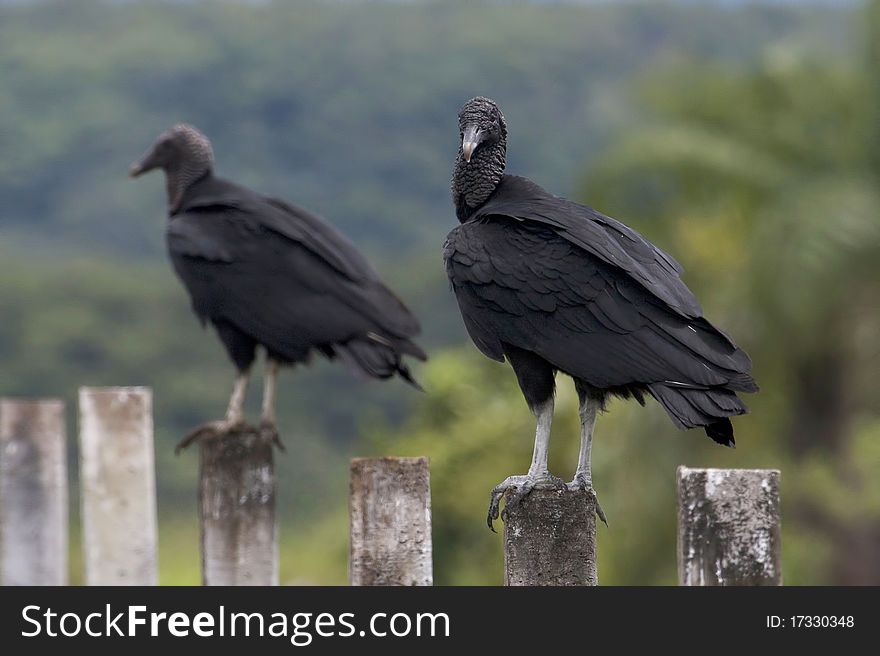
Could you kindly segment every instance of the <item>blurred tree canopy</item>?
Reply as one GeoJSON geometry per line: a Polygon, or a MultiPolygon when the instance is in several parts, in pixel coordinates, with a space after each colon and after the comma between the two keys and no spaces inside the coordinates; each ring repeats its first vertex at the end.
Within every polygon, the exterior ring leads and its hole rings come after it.
{"type": "Polygon", "coordinates": [[[330,217],[358,242],[381,254],[438,244],[449,228],[448,183],[455,151],[456,111],[467,98],[481,93],[498,99],[517,130],[510,165],[526,175],[539,175],[561,191],[572,190],[575,170],[614,128],[624,127],[633,110],[622,98],[625,78],[674,53],[742,62],[767,43],[793,40],[830,53],[846,48],[847,12],[832,9],[751,7],[735,9],[652,3],[596,6],[452,1],[418,3],[378,2],[127,2],[54,0],[0,6],[0,197],[3,207],[3,238],[37,239],[42,248],[79,246],[92,253],[99,249],[122,257],[164,256],[158,221],[163,206],[159,182],[132,184],[123,179],[128,166],[160,132],[179,120],[195,123],[214,141],[219,173],[298,202],[330,217]]]}
{"type": "MultiPolygon", "coordinates": [[[[484,528],[484,511],[491,486],[528,465],[534,426],[507,367],[486,361],[468,344],[443,272],[439,251],[454,218],[448,195],[459,105],[474,94],[492,95],[504,108],[511,130],[509,168],[630,223],[681,260],[708,316],[751,352],[762,393],[748,399],[754,413],[736,422],[739,450],[721,450],[699,433],[677,433],[660,410],[618,403],[598,422],[594,480],[612,526],[600,533],[600,579],[605,583],[674,583],[674,473],[676,464],[783,468],[785,576],[788,583],[879,582],[880,517],[878,393],[872,379],[878,368],[878,175],[880,171],[880,10],[876,1],[856,17],[849,8],[637,2],[593,5],[479,2],[126,2],[57,0],[0,6],[0,395],[58,395],[69,401],[71,435],[78,384],[146,384],[154,386],[164,582],[197,582],[193,455],[173,458],[171,446],[188,427],[222,412],[233,372],[216,340],[201,331],[164,257],[161,180],[131,183],[124,172],[160,131],[181,120],[195,123],[214,140],[218,173],[321,212],[355,239],[422,319],[433,361],[418,373],[429,393],[419,396],[401,384],[363,385],[337,365],[318,364],[283,376],[278,411],[289,454],[279,456],[285,580],[321,583],[345,581],[347,457],[359,453],[431,456],[438,583],[498,583],[501,576],[501,541],[484,528]]],[[[576,455],[576,401],[562,376],[551,464],[556,473],[570,475],[576,455]]]]}

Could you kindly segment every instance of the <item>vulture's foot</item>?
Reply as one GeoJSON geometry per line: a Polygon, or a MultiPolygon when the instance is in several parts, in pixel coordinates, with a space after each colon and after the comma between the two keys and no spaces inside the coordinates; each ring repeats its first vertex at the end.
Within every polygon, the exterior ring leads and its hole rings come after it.
{"type": "Polygon", "coordinates": [[[514,493],[505,505],[504,512],[500,514],[505,521],[508,509],[518,504],[534,489],[565,489],[565,481],[549,473],[538,475],[529,475],[510,476],[494,488],[491,495],[487,518],[487,525],[495,533],[493,522],[498,519],[501,499],[508,490],[514,493]]]}
{"type": "Polygon", "coordinates": [[[287,452],[281,439],[277,427],[274,421],[264,419],[260,421],[258,428],[261,439],[271,442],[276,447],[282,452],[287,452]]]}
{"type": "Polygon", "coordinates": [[[226,434],[238,432],[246,432],[252,429],[242,420],[235,421],[231,420],[220,420],[218,421],[208,422],[195,428],[188,433],[175,448],[175,454],[178,454],[195,442],[210,439],[216,439],[226,434]]]}
{"type": "Polygon", "coordinates": [[[583,471],[578,471],[572,481],[566,485],[570,491],[585,491],[592,497],[595,504],[596,513],[598,517],[606,526],[608,526],[607,518],[599,503],[598,498],[593,488],[590,474],[583,471]]]}

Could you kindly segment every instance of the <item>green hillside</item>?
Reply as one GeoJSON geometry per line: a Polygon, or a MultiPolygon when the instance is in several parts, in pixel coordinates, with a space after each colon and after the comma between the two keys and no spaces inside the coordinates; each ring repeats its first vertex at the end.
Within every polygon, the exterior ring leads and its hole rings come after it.
{"type": "MultiPolygon", "coordinates": [[[[289,453],[279,456],[285,553],[283,575],[287,581],[343,582],[347,460],[353,453],[426,454],[433,458],[438,582],[497,583],[501,543],[483,527],[484,501],[495,482],[526,467],[534,427],[507,368],[483,360],[467,340],[440,261],[443,239],[455,220],[448,189],[456,144],[456,109],[472,95],[498,99],[510,126],[509,169],[628,221],[683,262],[708,314],[752,353],[763,392],[751,400],[754,413],[737,422],[738,452],[720,450],[699,434],[679,434],[656,406],[643,410],[616,403],[597,428],[594,479],[614,528],[602,534],[603,583],[670,582],[674,577],[673,473],[675,464],[778,467],[784,470],[786,580],[793,583],[880,581],[876,563],[880,494],[868,465],[880,466],[880,403],[871,377],[878,363],[876,220],[878,81],[866,40],[862,9],[754,5],[727,7],[665,2],[581,4],[484,2],[367,3],[103,2],[0,4],[0,395],[59,395],[68,401],[72,437],[78,385],[145,384],[154,387],[163,550],[163,582],[198,582],[194,504],[195,454],[175,458],[171,447],[189,427],[222,413],[234,373],[216,339],[200,328],[164,256],[164,188],[159,174],[133,183],[125,172],[160,131],[181,120],[197,124],[214,142],[218,173],[317,211],[348,233],[423,321],[431,363],[415,369],[426,395],[397,382],[363,384],[337,365],[322,363],[282,375],[278,418],[289,453]]],[[[552,465],[567,476],[575,458],[573,396],[562,391],[552,465]]]]}

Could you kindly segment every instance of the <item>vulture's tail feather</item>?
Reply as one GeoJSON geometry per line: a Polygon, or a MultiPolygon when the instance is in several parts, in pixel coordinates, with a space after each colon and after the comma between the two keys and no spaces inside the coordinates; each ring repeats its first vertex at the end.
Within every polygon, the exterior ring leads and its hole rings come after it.
{"type": "Polygon", "coordinates": [[[733,447],[735,443],[732,425],[729,417],[745,414],[748,410],[744,403],[731,390],[719,387],[704,389],[691,388],[661,383],[655,383],[648,386],[650,392],[664,408],[677,426],[682,429],[703,427],[710,438],[721,445],[733,447]]]}
{"type": "MultiPolygon", "coordinates": [[[[423,391],[419,383],[415,380],[406,364],[402,360],[401,353],[392,343],[384,343],[372,340],[355,339],[345,343],[334,345],[333,350],[338,357],[357,373],[371,378],[388,379],[396,374],[418,390],[423,391]]],[[[408,349],[402,352],[410,352],[408,349]]]]}

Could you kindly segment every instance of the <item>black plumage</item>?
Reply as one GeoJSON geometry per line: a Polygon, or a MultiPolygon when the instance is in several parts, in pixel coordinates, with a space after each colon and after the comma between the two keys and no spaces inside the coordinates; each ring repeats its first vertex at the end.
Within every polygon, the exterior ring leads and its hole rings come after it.
{"type": "Polygon", "coordinates": [[[196,183],[184,194],[179,211],[171,217],[166,234],[169,254],[176,271],[191,296],[193,307],[200,319],[223,327],[220,334],[238,368],[246,369],[254,359],[253,346],[263,345],[272,358],[286,364],[304,362],[316,351],[330,358],[340,356],[373,378],[387,378],[395,374],[414,382],[401,356],[406,354],[424,358],[424,352],[410,339],[420,331],[416,319],[380,279],[356,249],[343,235],[318,217],[302,209],[260,195],[210,175],[196,183]]]}
{"type": "MultiPolygon", "coordinates": [[[[194,311],[203,323],[211,322],[241,375],[246,375],[255,358],[257,345],[265,348],[269,360],[282,366],[305,362],[315,353],[341,359],[366,376],[383,379],[397,375],[417,386],[403,359],[404,354],[425,360],[425,353],[412,339],[420,332],[417,319],[387,287],[349,240],[323,219],[302,209],[214,176],[212,151],[206,138],[193,127],[183,125],[164,133],[143,160],[132,167],[134,176],[156,167],[165,169],[169,200],[169,218],[166,234],[168,251],[175,270],[189,293],[194,311]]],[[[274,419],[271,409],[264,404],[264,421],[270,425],[274,419]]],[[[230,418],[240,422],[239,412],[230,418]]]]}
{"type": "Polygon", "coordinates": [[[469,333],[484,355],[503,362],[507,345],[538,354],[555,368],[587,383],[598,391],[628,392],[638,397],[646,390],[662,403],[678,427],[710,426],[746,409],[734,393],[755,391],[747,355],[702,317],[698,302],[680,280],[678,263],[625,226],[588,208],[550,195],[523,177],[504,176],[494,195],[449,235],[445,250],[446,265],[469,333]]]}
{"type": "MultiPolygon", "coordinates": [[[[732,446],[734,440],[730,417],[747,412],[736,392],[754,392],[758,388],[749,374],[751,364],[747,354],[704,318],[698,302],[680,278],[681,266],[671,257],[625,225],[590,208],[552,195],[528,179],[505,174],[506,122],[494,101],[477,97],[466,104],[459,115],[462,145],[456,164],[452,188],[459,224],[449,235],[444,250],[445,265],[467,329],[476,346],[489,358],[511,362],[529,406],[538,414],[553,394],[555,372],[561,371],[576,379],[583,406],[590,402],[603,409],[608,395],[631,396],[642,402],[646,394],[658,399],[678,428],[703,427],[714,441],[732,446]]],[[[545,464],[532,462],[539,474],[548,475],[545,464]]],[[[589,453],[582,464],[589,479],[589,453]]]]}

